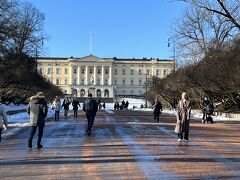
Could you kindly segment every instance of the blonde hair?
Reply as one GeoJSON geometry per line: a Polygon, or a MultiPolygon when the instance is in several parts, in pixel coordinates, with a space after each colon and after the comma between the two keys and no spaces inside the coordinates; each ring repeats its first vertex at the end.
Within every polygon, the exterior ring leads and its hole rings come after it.
{"type": "Polygon", "coordinates": [[[182,100],[189,100],[189,97],[187,93],[185,92],[183,92],[181,96],[182,98],[182,100]]]}

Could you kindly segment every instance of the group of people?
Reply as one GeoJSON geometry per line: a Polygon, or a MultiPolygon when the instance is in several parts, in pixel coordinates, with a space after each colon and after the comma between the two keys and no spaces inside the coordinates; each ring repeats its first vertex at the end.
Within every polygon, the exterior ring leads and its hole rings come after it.
{"type": "Polygon", "coordinates": [[[59,113],[61,108],[63,107],[64,109],[64,117],[66,118],[68,117],[68,113],[70,104],[72,104],[73,109],[74,113],[74,117],[77,118],[78,114],[78,108],[82,106],[80,104],[76,97],[73,97],[73,101],[69,100],[69,98],[65,97],[63,102],[61,105],[61,102],[58,96],[56,96],[53,102],[51,108],[52,106],[52,108],[55,112],[55,120],[59,120],[59,113]]]}
{"type": "MultiPolygon", "coordinates": [[[[45,97],[43,93],[39,91],[36,95],[31,97],[28,106],[27,111],[30,116],[30,123],[31,129],[30,134],[28,140],[28,147],[32,149],[32,143],[34,135],[38,127],[38,130],[37,148],[42,148],[43,146],[41,143],[42,138],[43,134],[43,130],[45,125],[45,118],[47,117],[48,109],[47,102],[45,101],[45,97]]],[[[98,108],[97,102],[93,99],[92,98],[92,94],[89,94],[89,96],[87,100],[83,103],[83,111],[85,112],[87,120],[88,121],[86,131],[89,136],[92,134],[91,129],[93,125],[94,121],[98,108]]],[[[69,109],[70,102],[66,97],[64,100],[62,105],[58,97],[56,95],[56,97],[52,104],[52,107],[55,111],[55,119],[59,119],[59,112],[62,106],[63,107],[64,107],[64,114],[66,117],[69,109]]],[[[74,117],[77,117],[77,113],[78,107],[81,107],[78,101],[74,98],[72,103],[74,112],[74,117]]]]}
{"type": "MultiPolygon", "coordinates": [[[[37,94],[31,97],[27,109],[27,111],[30,116],[30,123],[31,129],[30,134],[28,140],[28,147],[32,149],[32,143],[34,135],[38,127],[38,133],[37,148],[42,148],[41,140],[43,135],[43,132],[45,124],[45,118],[47,117],[48,109],[47,102],[45,101],[45,97],[42,92],[38,92],[37,94]]],[[[177,133],[178,141],[181,142],[187,142],[189,139],[189,127],[191,111],[191,103],[188,94],[184,91],[181,96],[181,100],[178,102],[177,109],[177,120],[174,131],[177,133]]],[[[99,108],[99,104],[92,98],[92,94],[90,93],[87,100],[83,104],[83,111],[85,112],[87,120],[87,125],[86,132],[89,137],[92,133],[91,129],[93,125],[96,114],[99,108]]],[[[59,120],[59,112],[62,107],[64,107],[64,116],[67,117],[69,106],[72,103],[66,97],[61,105],[60,100],[57,95],[51,106],[55,111],[55,120],[59,120]]],[[[1,136],[4,124],[7,129],[8,125],[8,121],[6,112],[2,104],[0,103],[0,143],[1,141],[1,136]]],[[[154,108],[153,112],[154,116],[154,122],[159,123],[159,116],[162,110],[162,105],[157,98],[152,107],[154,108]]],[[[74,113],[74,117],[78,117],[77,116],[78,107],[81,107],[79,102],[75,97],[72,102],[74,113]]],[[[206,112],[207,107],[210,103],[206,97],[202,103],[203,109],[203,119],[206,118],[206,112]]],[[[128,108],[128,100],[126,103],[122,100],[121,105],[124,107],[128,108]]],[[[114,105],[114,109],[118,109],[117,105],[117,101],[114,105]]],[[[1,96],[0,101],[1,102],[1,96]]]]}
{"type": "Polygon", "coordinates": [[[124,100],[119,103],[118,101],[115,101],[114,106],[114,110],[120,110],[118,109],[123,110],[123,109],[127,110],[129,105],[129,102],[127,101],[125,102],[124,100]]]}

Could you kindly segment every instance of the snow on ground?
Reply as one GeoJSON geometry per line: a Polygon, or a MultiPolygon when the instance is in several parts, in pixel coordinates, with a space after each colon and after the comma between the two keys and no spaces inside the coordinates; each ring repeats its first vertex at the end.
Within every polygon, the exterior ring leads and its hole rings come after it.
{"type": "Polygon", "coordinates": [[[6,111],[13,111],[18,110],[22,110],[27,108],[27,105],[16,105],[12,103],[8,105],[3,104],[5,105],[3,105],[6,111]]]}
{"type": "MultiPolygon", "coordinates": [[[[24,127],[28,125],[29,121],[29,116],[26,111],[21,113],[19,113],[12,115],[8,115],[9,123],[9,130],[8,130],[4,132],[5,136],[6,136],[6,134],[16,133],[21,127],[24,127]]],[[[117,99],[119,103],[123,100],[129,102],[129,108],[130,110],[143,111],[148,111],[150,112],[154,110],[150,108],[140,108],[140,106],[145,104],[145,100],[143,99],[126,98],[117,99]],[[133,110],[133,106],[138,107],[134,109],[133,110]]],[[[7,111],[16,110],[26,109],[27,106],[25,105],[16,106],[16,105],[11,104],[8,106],[5,105],[5,108],[7,111]]],[[[240,121],[240,119],[228,118],[227,118],[220,116],[212,116],[214,121],[240,121]]],[[[114,103],[106,103],[106,108],[105,110],[110,113],[113,113],[114,105],[114,103]]],[[[167,109],[163,109],[163,113],[171,114],[176,115],[176,111],[175,110],[167,109]]],[[[48,118],[50,117],[54,117],[54,110],[52,110],[50,105],[48,105],[49,107],[48,114],[48,118]]],[[[196,113],[192,111],[192,117],[201,119],[202,118],[202,114],[198,113],[196,113]]],[[[82,111],[83,104],[81,103],[80,102],[81,108],[78,109],[82,111]]],[[[60,112],[63,114],[63,107],[60,112]]],[[[72,105],[70,105],[70,110],[72,110],[72,105]]],[[[148,104],[150,105],[149,101],[148,104]]]]}

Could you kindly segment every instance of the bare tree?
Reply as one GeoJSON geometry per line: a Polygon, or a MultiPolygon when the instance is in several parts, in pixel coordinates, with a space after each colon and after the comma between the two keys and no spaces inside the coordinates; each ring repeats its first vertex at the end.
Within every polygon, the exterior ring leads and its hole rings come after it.
{"type": "Polygon", "coordinates": [[[43,25],[45,17],[43,13],[39,12],[39,10],[34,7],[31,3],[25,2],[16,1],[0,0],[0,29],[0,52],[1,56],[6,52],[12,52],[22,54],[20,53],[25,53],[29,55],[35,55],[36,51],[41,47],[42,41],[44,37],[43,32],[43,25]]]}
{"type": "Polygon", "coordinates": [[[202,59],[208,51],[209,48],[215,47],[217,48],[222,46],[224,42],[228,40],[232,36],[236,35],[236,31],[234,31],[234,25],[228,21],[228,19],[219,14],[215,14],[194,4],[191,4],[186,10],[186,11],[183,15],[182,19],[177,22],[174,29],[174,35],[177,39],[178,47],[181,56],[186,62],[193,63],[202,59]]]}
{"type": "Polygon", "coordinates": [[[218,14],[228,19],[234,26],[234,27],[238,28],[239,31],[240,29],[240,1],[238,0],[171,0],[172,2],[175,1],[180,1],[192,4],[206,10],[215,14],[218,14]]]}

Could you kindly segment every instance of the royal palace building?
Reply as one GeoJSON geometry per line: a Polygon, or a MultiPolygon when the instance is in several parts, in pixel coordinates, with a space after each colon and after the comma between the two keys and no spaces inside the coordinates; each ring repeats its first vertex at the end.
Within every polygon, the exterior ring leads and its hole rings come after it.
{"type": "Polygon", "coordinates": [[[149,59],[145,58],[141,59],[119,59],[115,57],[113,58],[102,58],[91,55],[86,57],[76,58],[71,57],[69,58],[63,58],[41,57],[37,59],[39,72],[51,82],[59,87],[63,92],[65,94],[73,95],[79,97],[87,97],[88,93],[92,93],[94,97],[103,97],[112,98],[117,95],[122,95],[126,96],[129,95],[142,96],[146,91],[146,81],[150,80],[154,76],[161,78],[163,78],[173,71],[174,64],[174,60],[149,59]]]}

